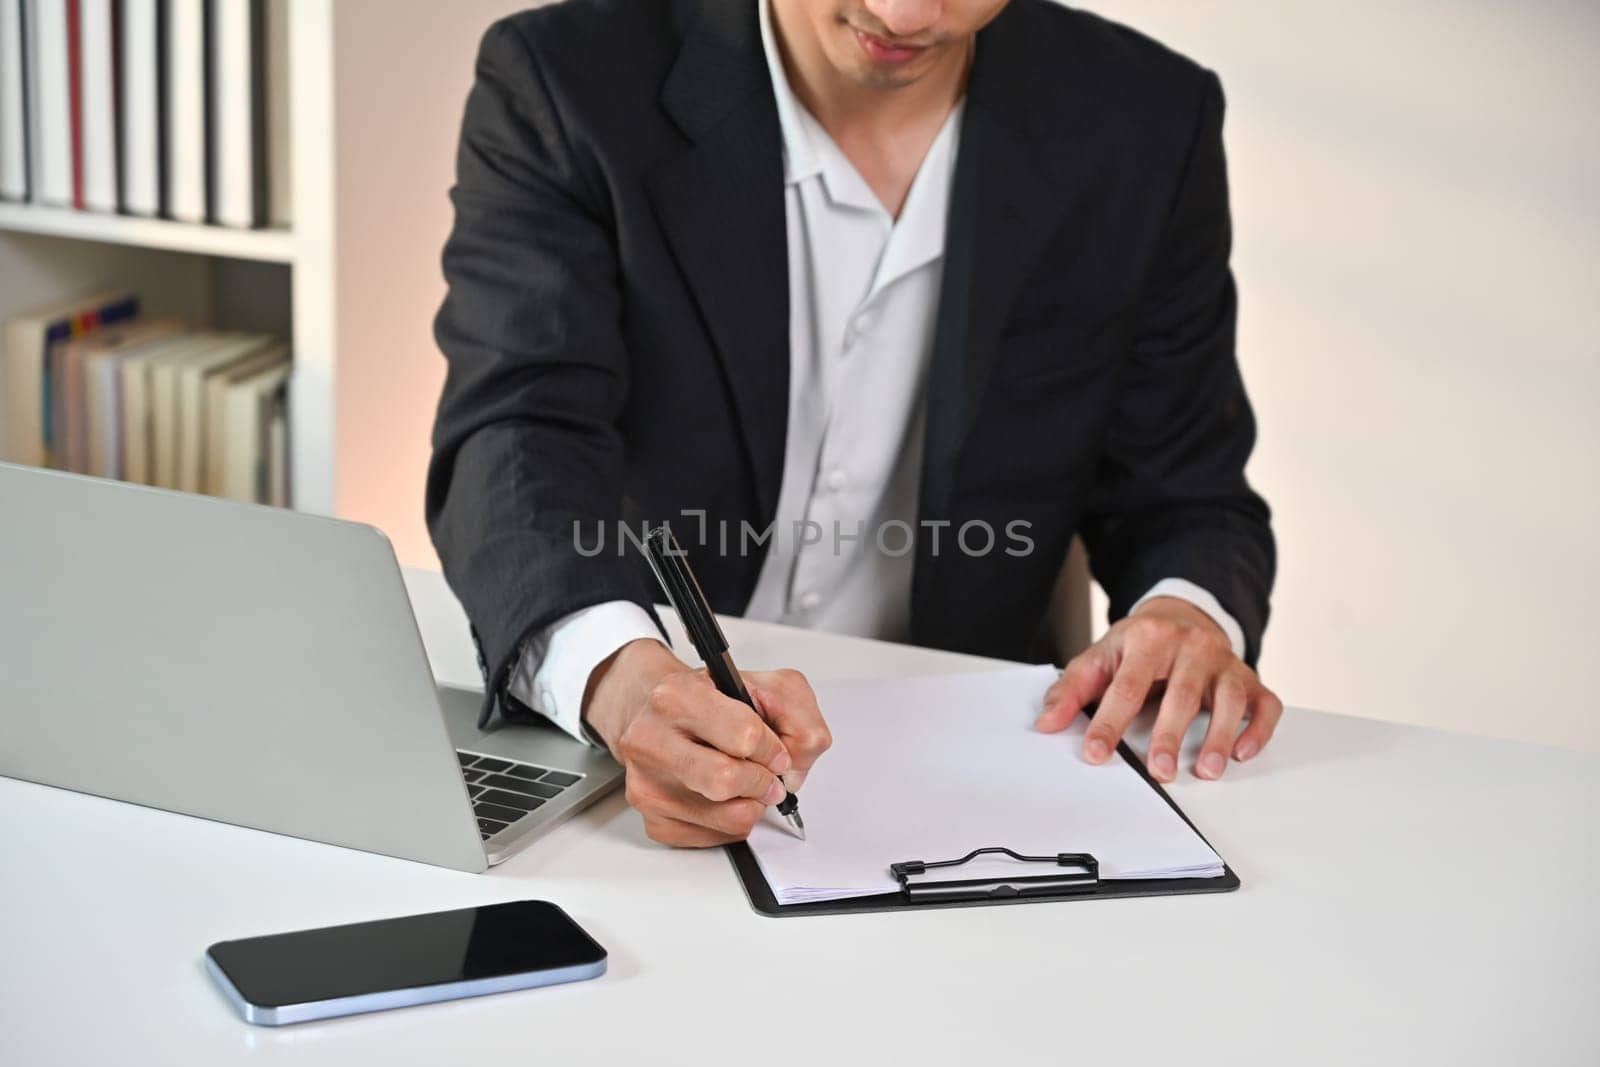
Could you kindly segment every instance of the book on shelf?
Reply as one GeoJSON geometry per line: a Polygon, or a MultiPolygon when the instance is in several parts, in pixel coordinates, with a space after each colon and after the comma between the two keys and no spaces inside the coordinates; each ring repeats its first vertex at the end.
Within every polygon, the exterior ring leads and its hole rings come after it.
{"type": "Polygon", "coordinates": [[[29,127],[34,148],[30,158],[34,168],[31,184],[35,199],[42,204],[71,207],[76,203],[78,189],[74,179],[74,138],[77,132],[73,103],[72,58],[70,52],[69,0],[28,0],[28,34],[23,43],[29,54],[25,62],[32,80],[28,97],[31,107],[29,127]]]}
{"type": "Polygon", "coordinates": [[[164,151],[161,70],[163,19],[161,15],[166,0],[120,0],[117,76],[119,88],[117,126],[120,167],[119,207],[126,214],[155,218],[164,213],[162,194],[164,151]]]}
{"type": "Polygon", "coordinates": [[[115,50],[115,17],[114,0],[69,0],[77,5],[78,68],[77,88],[80,134],[77,140],[80,172],[78,206],[86,210],[113,213],[118,208],[117,177],[115,50]]]}
{"type": "Polygon", "coordinates": [[[264,24],[265,58],[263,66],[265,110],[266,225],[277,228],[288,228],[291,224],[293,209],[293,193],[291,173],[290,98],[289,0],[265,0],[264,24]]]}
{"type": "Polygon", "coordinates": [[[288,0],[209,0],[210,100],[208,137],[210,194],[214,222],[240,228],[290,225],[292,191],[289,170],[289,113],[288,0]]]}
{"type": "Polygon", "coordinates": [[[263,0],[209,0],[208,164],[209,196],[212,220],[223,225],[250,229],[266,224],[267,208],[266,140],[267,136],[265,58],[266,41],[263,0]]]}
{"type": "Polygon", "coordinates": [[[166,0],[165,70],[162,75],[165,89],[166,129],[166,204],[168,217],[178,221],[201,223],[207,221],[207,91],[210,74],[206,35],[207,0],[166,0]]]}
{"type": "Polygon", "coordinates": [[[104,294],[98,297],[66,303],[4,322],[0,410],[5,416],[4,459],[191,492],[204,492],[250,502],[288,504],[287,383],[293,371],[289,347],[264,334],[189,329],[175,319],[138,319],[138,300],[129,294],[104,294]]]}
{"type": "Polygon", "coordinates": [[[161,488],[195,490],[186,484],[182,473],[186,424],[193,422],[192,433],[199,428],[198,399],[190,399],[192,391],[201,389],[205,372],[240,357],[264,342],[265,338],[225,333],[206,333],[201,344],[185,350],[166,353],[151,362],[149,388],[152,434],[150,483],[161,488]]]}
{"type": "Polygon", "coordinates": [[[291,496],[290,473],[290,443],[288,414],[289,396],[289,383],[286,379],[271,395],[268,427],[265,472],[265,502],[277,507],[288,507],[291,496]]]}
{"type": "Polygon", "coordinates": [[[22,201],[29,199],[29,153],[27,89],[28,75],[25,59],[24,37],[27,25],[24,10],[24,0],[0,0],[0,199],[22,201]]]}
{"type": "Polygon", "coordinates": [[[289,226],[291,217],[289,0],[0,0],[0,198],[93,211],[249,228],[289,226]]]}
{"type": "Polygon", "coordinates": [[[138,320],[126,327],[100,331],[72,344],[80,348],[81,370],[76,373],[81,380],[81,431],[67,430],[69,456],[77,457],[78,462],[69,464],[67,469],[109,478],[124,478],[122,378],[120,364],[132,355],[179,334],[184,328],[178,319],[143,322],[138,320]]]}
{"type": "Polygon", "coordinates": [[[204,386],[205,434],[204,450],[205,466],[201,480],[201,491],[213,495],[223,495],[221,488],[224,483],[230,432],[226,423],[229,389],[236,383],[243,382],[254,376],[288,362],[289,354],[286,345],[270,344],[259,348],[249,355],[207,376],[204,386]]]}
{"type": "Polygon", "coordinates": [[[217,480],[207,491],[230,499],[268,503],[278,502],[271,473],[275,452],[272,423],[280,395],[285,389],[292,368],[287,349],[279,347],[276,361],[258,366],[249,373],[233,377],[224,388],[221,427],[217,442],[219,452],[217,480]]]}
{"type": "Polygon", "coordinates": [[[47,462],[62,469],[80,473],[92,473],[92,456],[97,442],[103,450],[108,431],[103,424],[96,428],[94,415],[109,418],[109,411],[101,407],[90,373],[98,371],[103,385],[107,371],[91,366],[91,362],[112,360],[124,351],[177,331],[181,325],[173,320],[147,322],[135,319],[125,323],[93,330],[75,339],[54,344],[50,353],[52,391],[51,404],[52,442],[47,454],[47,462]]]}
{"type": "Polygon", "coordinates": [[[153,369],[159,363],[199,349],[211,343],[210,335],[201,333],[185,333],[144,347],[128,355],[120,365],[123,412],[121,423],[123,438],[123,480],[148,485],[155,485],[155,392],[153,384],[153,369]]]}
{"type": "Polygon", "coordinates": [[[44,465],[52,442],[50,353],[53,345],[83,335],[103,325],[113,325],[133,319],[140,309],[137,298],[126,292],[113,292],[60,304],[6,321],[3,331],[3,347],[5,398],[6,458],[15,463],[44,465]]]}
{"type": "Polygon", "coordinates": [[[272,338],[262,335],[237,335],[220,343],[202,355],[189,359],[177,368],[176,385],[177,391],[174,484],[168,487],[195,493],[203,491],[208,429],[206,423],[206,383],[211,376],[222,374],[270,344],[272,338]]]}

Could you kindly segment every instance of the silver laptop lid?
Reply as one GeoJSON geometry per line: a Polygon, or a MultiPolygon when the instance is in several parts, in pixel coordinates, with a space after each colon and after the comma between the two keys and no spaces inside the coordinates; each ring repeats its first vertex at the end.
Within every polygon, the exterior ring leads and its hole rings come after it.
{"type": "Polygon", "coordinates": [[[383,534],[365,525],[0,463],[0,774],[179,812],[469,871],[485,870],[484,853],[394,553],[383,534]]]}

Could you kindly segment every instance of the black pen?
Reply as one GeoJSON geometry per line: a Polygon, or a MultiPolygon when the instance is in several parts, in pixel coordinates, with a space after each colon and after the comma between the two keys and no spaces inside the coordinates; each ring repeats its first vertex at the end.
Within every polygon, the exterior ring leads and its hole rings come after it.
{"type": "MultiPolygon", "coordinates": [[[[752,700],[732,659],[727,641],[688,564],[685,556],[666,524],[645,530],[644,543],[647,559],[719,692],[748,706],[760,716],[760,711],[752,700]]],[[[785,796],[776,808],[804,841],[805,827],[799,813],[797,797],[785,787],[785,796]]]]}

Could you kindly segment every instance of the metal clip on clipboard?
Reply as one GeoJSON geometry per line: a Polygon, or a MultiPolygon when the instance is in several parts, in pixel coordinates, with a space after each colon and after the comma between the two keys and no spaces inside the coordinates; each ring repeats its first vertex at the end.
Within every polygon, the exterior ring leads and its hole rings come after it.
{"type": "Polygon", "coordinates": [[[1098,862],[1093,855],[1085,853],[1061,853],[1051,856],[1024,856],[1004,846],[977,849],[960,858],[940,861],[905,861],[890,864],[890,870],[900,885],[902,894],[909,903],[937,901],[980,900],[1013,897],[1045,897],[1094,892],[1099,886],[1098,862]],[[930,870],[962,866],[985,854],[1002,854],[1021,863],[1053,864],[1058,870],[1048,873],[1017,876],[997,876],[963,879],[923,879],[930,870]]]}

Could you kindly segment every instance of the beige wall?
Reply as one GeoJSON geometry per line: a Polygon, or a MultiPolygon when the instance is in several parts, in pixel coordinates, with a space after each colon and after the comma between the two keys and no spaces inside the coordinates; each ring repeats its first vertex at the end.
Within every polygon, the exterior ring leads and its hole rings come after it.
{"type": "MultiPolygon", "coordinates": [[[[1263,439],[1251,473],[1276,509],[1282,567],[1263,671],[1290,703],[1600,749],[1600,717],[1584,683],[1600,642],[1600,553],[1593,532],[1600,517],[1600,313],[1600,125],[1600,7],[1585,0],[1223,3],[1218,0],[1103,0],[1087,5],[1145,30],[1221,72],[1230,102],[1228,123],[1242,297],[1241,356],[1260,417],[1263,439]]],[[[431,342],[430,321],[442,293],[437,256],[448,226],[453,144],[476,41],[489,20],[514,3],[339,0],[339,511],[388,529],[406,562],[433,560],[420,515],[426,436],[443,368],[431,342]]]]}
{"type": "Polygon", "coordinates": [[[337,514],[376,524],[389,534],[403,563],[438,566],[423,521],[423,487],[434,407],[443,381],[444,363],[432,340],[431,323],[444,292],[439,256],[452,219],[447,194],[453,180],[455,143],[479,39],[493,19],[531,5],[508,0],[340,0],[334,5],[338,79],[335,108],[338,167],[336,179],[337,257],[337,463],[335,485],[337,514]]]}
{"type": "Polygon", "coordinates": [[[1219,0],[1097,0],[1085,5],[1148,32],[1220,72],[1230,102],[1227,124],[1242,304],[1240,352],[1263,432],[1251,474],[1275,508],[1282,566],[1262,671],[1291,703],[1600,750],[1600,713],[1589,677],[1600,655],[1600,410],[1600,6],[1584,0],[1224,3],[1219,0]]]}

